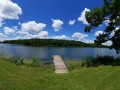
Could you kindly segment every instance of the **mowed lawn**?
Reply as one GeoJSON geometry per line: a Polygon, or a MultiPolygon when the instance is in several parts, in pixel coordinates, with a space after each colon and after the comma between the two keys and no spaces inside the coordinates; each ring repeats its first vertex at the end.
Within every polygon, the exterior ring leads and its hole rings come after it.
{"type": "Polygon", "coordinates": [[[54,72],[54,68],[50,66],[36,67],[27,66],[25,65],[21,66],[17,66],[14,64],[7,61],[5,61],[1,59],[0,62],[0,90],[120,90],[120,66],[103,66],[87,68],[78,66],[80,63],[79,62],[73,63],[75,62],[69,63],[69,70],[70,72],[66,74],[55,74],[54,72]]]}

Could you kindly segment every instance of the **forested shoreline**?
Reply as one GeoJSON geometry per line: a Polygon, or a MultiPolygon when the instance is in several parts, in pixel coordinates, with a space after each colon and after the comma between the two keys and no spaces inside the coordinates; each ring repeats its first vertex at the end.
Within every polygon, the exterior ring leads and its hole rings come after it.
{"type": "Polygon", "coordinates": [[[38,46],[52,47],[98,47],[105,48],[109,46],[107,46],[94,44],[86,43],[80,41],[68,40],[63,40],[49,39],[22,39],[20,40],[8,40],[1,42],[3,43],[12,44],[16,44],[28,46],[35,46],[40,47],[38,46]]]}

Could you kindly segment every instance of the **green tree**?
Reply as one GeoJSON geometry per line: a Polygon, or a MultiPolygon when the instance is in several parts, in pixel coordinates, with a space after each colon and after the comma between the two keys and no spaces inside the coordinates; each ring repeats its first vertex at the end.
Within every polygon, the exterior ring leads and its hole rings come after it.
{"type": "Polygon", "coordinates": [[[118,54],[120,51],[120,0],[104,0],[104,3],[101,8],[95,8],[91,11],[87,11],[85,15],[86,19],[89,24],[89,26],[88,24],[85,28],[85,32],[89,32],[90,34],[91,29],[93,29],[97,27],[103,23],[103,22],[107,20],[108,22],[108,24],[104,30],[103,34],[101,34],[98,36],[97,36],[95,41],[94,42],[98,44],[100,44],[108,41],[112,41],[111,49],[112,48],[114,48],[117,52],[118,54]]]}

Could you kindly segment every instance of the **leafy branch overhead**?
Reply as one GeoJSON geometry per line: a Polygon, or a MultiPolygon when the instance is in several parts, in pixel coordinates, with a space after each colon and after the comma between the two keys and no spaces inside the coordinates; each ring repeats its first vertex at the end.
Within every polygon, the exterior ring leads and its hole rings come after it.
{"type": "Polygon", "coordinates": [[[103,43],[107,41],[112,41],[111,49],[112,48],[114,48],[117,52],[118,54],[120,51],[120,0],[104,0],[104,3],[101,8],[95,8],[91,11],[87,11],[85,15],[86,19],[89,24],[89,26],[88,24],[85,28],[85,32],[89,32],[90,34],[91,29],[93,29],[97,27],[103,23],[103,22],[108,21],[108,24],[104,30],[103,34],[100,34],[100,35],[96,37],[95,43],[99,44],[103,43]]]}

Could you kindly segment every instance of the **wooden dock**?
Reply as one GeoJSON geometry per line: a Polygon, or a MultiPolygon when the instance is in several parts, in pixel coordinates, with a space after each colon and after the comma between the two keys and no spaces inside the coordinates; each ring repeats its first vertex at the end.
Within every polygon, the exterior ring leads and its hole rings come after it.
{"type": "Polygon", "coordinates": [[[53,55],[53,61],[55,68],[55,73],[68,73],[68,70],[63,60],[62,59],[59,55],[53,55]]]}

